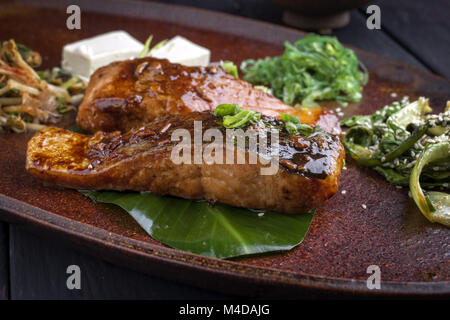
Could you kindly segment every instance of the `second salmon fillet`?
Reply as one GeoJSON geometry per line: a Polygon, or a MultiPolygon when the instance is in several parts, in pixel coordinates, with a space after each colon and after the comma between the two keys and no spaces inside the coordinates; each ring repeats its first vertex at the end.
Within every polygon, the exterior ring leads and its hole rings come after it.
{"type": "Polygon", "coordinates": [[[115,62],[99,69],[92,75],[84,99],[79,108],[77,122],[80,127],[88,132],[104,131],[108,132],[118,130],[123,132],[151,121],[168,114],[185,114],[190,112],[214,110],[219,104],[236,104],[245,109],[254,110],[268,116],[279,117],[280,113],[292,114],[298,117],[302,123],[319,126],[326,131],[336,134],[340,133],[338,118],[328,110],[320,108],[307,109],[303,108],[295,108],[286,104],[269,94],[255,88],[248,82],[238,79],[224,71],[220,66],[196,67],[187,67],[164,60],[149,57],[145,58],[115,62]]]}

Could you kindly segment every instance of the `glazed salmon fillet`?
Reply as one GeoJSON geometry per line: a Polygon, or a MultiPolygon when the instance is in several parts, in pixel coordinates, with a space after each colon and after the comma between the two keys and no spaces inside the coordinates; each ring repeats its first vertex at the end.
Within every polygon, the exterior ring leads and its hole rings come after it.
{"type": "MultiPolygon", "coordinates": [[[[49,127],[35,134],[28,144],[26,164],[27,171],[40,180],[65,187],[88,190],[122,190],[149,191],[163,195],[170,195],[190,199],[206,200],[228,204],[234,206],[275,211],[290,214],[302,213],[317,207],[337,192],[339,179],[344,157],[344,149],[338,137],[322,131],[317,131],[307,136],[299,134],[291,135],[285,131],[280,131],[278,141],[263,145],[257,149],[251,149],[246,145],[232,149],[233,158],[237,158],[237,153],[241,151],[246,159],[245,163],[216,163],[208,161],[179,163],[173,161],[172,152],[179,142],[172,139],[175,129],[185,129],[194,136],[195,123],[201,123],[203,132],[209,129],[215,129],[225,134],[223,125],[211,111],[205,111],[165,116],[124,133],[117,131],[109,133],[98,132],[92,136],[85,135],[54,127],[49,127]],[[273,174],[262,174],[261,169],[268,166],[260,161],[253,163],[249,160],[253,152],[259,155],[275,148],[279,155],[270,162],[276,169],[273,174]]],[[[258,136],[267,136],[271,135],[266,125],[254,124],[250,128],[258,136]]],[[[275,118],[262,116],[263,123],[268,123],[280,127],[283,123],[275,118]]],[[[203,150],[211,143],[203,143],[203,150]]],[[[231,146],[220,145],[225,149],[231,146]]],[[[228,150],[223,150],[224,157],[228,150]]],[[[192,146],[196,143],[192,139],[192,146]]]]}
{"type": "Polygon", "coordinates": [[[77,123],[83,129],[90,132],[103,131],[108,132],[118,130],[123,132],[168,114],[183,114],[195,111],[213,110],[220,104],[236,104],[245,109],[257,111],[267,116],[278,117],[280,113],[295,114],[303,123],[311,125],[318,125],[326,131],[336,134],[340,133],[338,118],[328,110],[320,108],[295,108],[286,104],[269,94],[255,88],[248,82],[238,79],[224,71],[220,66],[194,67],[189,67],[150,57],[145,58],[115,62],[97,70],[92,76],[77,115],[77,123]]]}

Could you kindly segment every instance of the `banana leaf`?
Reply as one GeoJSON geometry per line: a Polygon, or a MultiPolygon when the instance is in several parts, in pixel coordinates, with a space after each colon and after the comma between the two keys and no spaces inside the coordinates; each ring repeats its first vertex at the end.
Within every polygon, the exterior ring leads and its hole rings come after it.
{"type": "Polygon", "coordinates": [[[219,204],[212,205],[207,202],[195,201],[166,196],[160,196],[147,192],[85,191],[80,191],[94,201],[118,205],[129,213],[151,237],[171,247],[201,255],[218,258],[228,258],[277,251],[290,250],[301,242],[306,234],[313,218],[314,211],[298,215],[286,215],[269,212],[261,212],[219,204]]]}

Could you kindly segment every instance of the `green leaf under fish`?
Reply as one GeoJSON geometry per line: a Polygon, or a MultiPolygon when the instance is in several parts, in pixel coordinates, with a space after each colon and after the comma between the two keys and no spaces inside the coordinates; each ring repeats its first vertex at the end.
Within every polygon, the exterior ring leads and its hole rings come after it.
{"type": "Polygon", "coordinates": [[[219,204],[212,205],[207,202],[196,201],[166,196],[160,196],[147,192],[85,191],[80,191],[94,201],[118,205],[129,213],[152,238],[174,248],[205,256],[220,258],[226,258],[270,252],[289,250],[301,243],[307,232],[313,217],[314,211],[298,215],[286,215],[270,212],[261,212],[219,204]]]}

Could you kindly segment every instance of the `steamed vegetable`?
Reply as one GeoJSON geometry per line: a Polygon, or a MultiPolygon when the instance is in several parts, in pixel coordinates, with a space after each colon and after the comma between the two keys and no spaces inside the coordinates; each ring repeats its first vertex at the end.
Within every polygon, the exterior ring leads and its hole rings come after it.
{"type": "Polygon", "coordinates": [[[442,114],[429,114],[432,110],[428,103],[428,99],[420,98],[412,103],[406,98],[401,101],[388,105],[371,115],[363,116],[355,116],[342,121],[341,125],[349,128],[344,137],[343,142],[349,155],[356,160],[359,164],[371,167],[386,178],[392,184],[403,186],[410,186],[413,198],[423,214],[431,221],[435,221],[448,225],[448,218],[444,218],[450,209],[449,205],[448,194],[442,192],[428,191],[428,196],[424,195],[421,186],[427,189],[437,187],[448,189],[450,181],[450,112],[449,105],[442,114]]]}
{"type": "Polygon", "coordinates": [[[317,100],[334,100],[344,105],[348,102],[359,102],[362,96],[362,87],[368,82],[368,72],[360,62],[353,51],[342,46],[336,38],[326,36],[310,35],[299,40],[293,44],[285,42],[285,53],[281,56],[255,60],[250,59],[243,62],[241,68],[244,74],[244,79],[252,83],[269,87],[274,95],[288,104],[300,103],[306,106],[313,106],[317,100]],[[363,71],[358,70],[360,65],[363,71]]]}
{"type": "Polygon", "coordinates": [[[433,191],[429,191],[424,194],[419,181],[423,169],[426,165],[442,161],[450,162],[450,142],[433,143],[428,145],[420,155],[412,171],[409,184],[412,196],[415,202],[425,217],[431,222],[437,222],[450,227],[450,195],[446,193],[433,191]]]}

